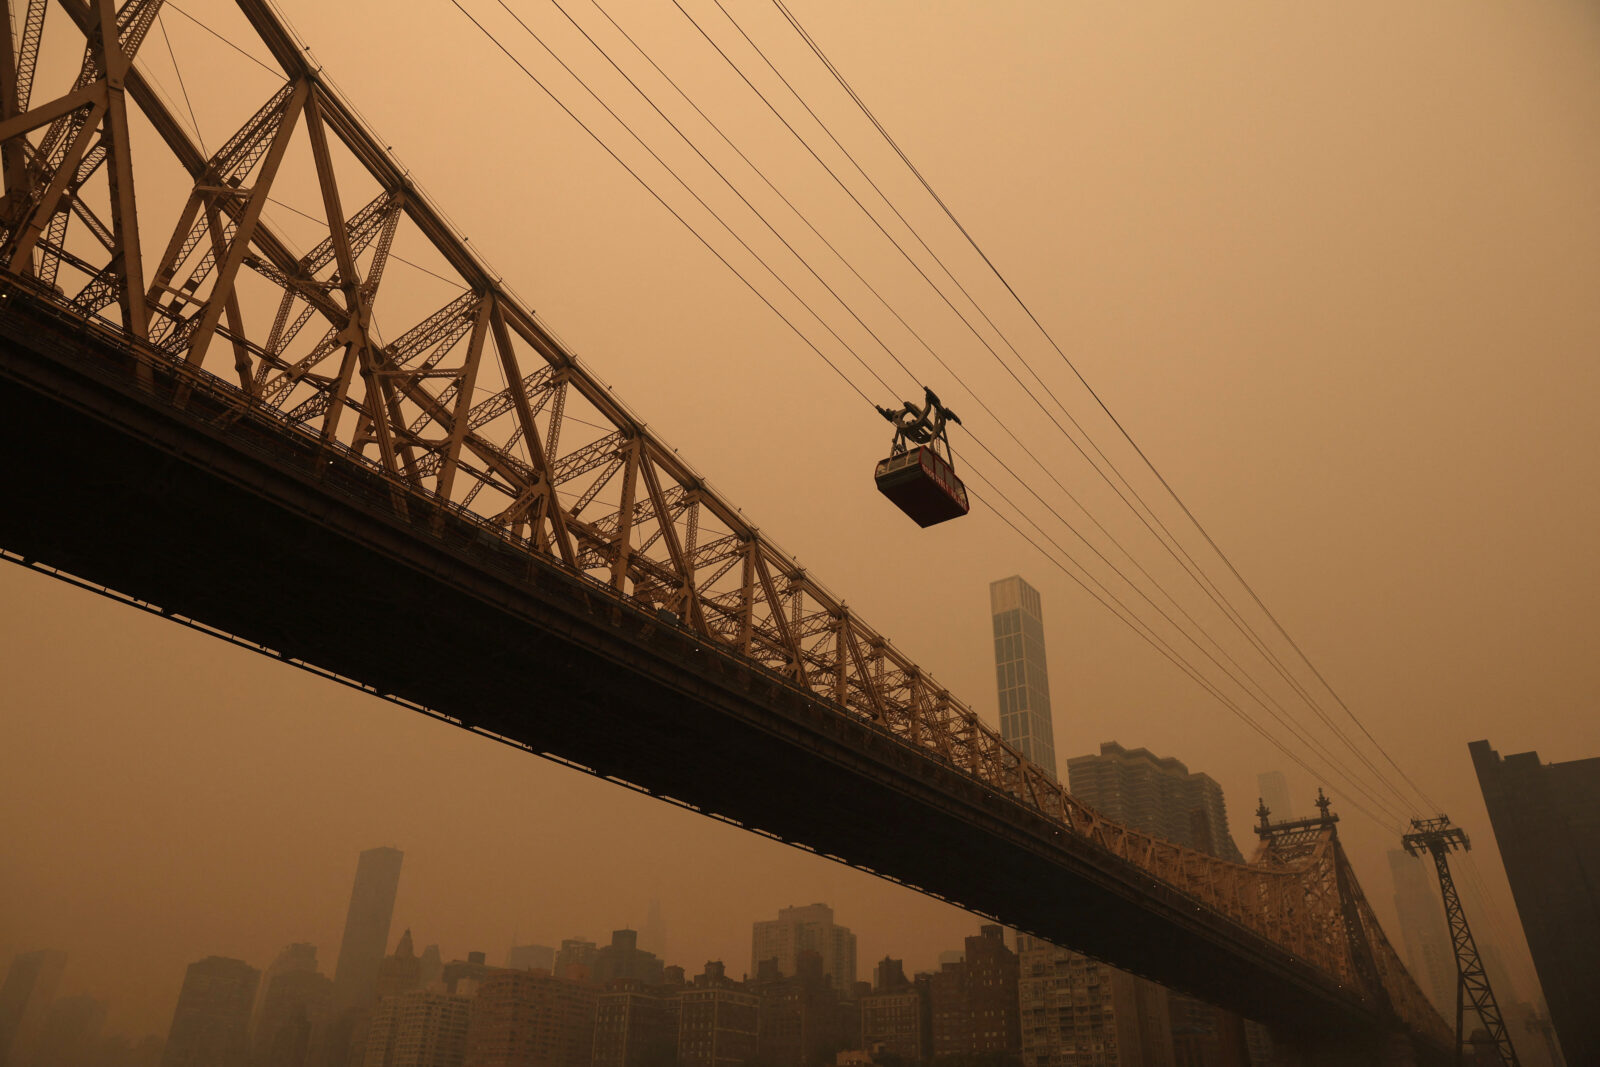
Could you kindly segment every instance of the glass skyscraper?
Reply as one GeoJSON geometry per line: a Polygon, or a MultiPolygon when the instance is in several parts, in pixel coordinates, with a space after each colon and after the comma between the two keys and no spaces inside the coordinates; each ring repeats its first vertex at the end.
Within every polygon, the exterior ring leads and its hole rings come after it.
{"type": "Polygon", "coordinates": [[[1027,759],[1056,779],[1057,772],[1043,630],[1040,594],[1020,577],[1014,576],[991,583],[990,593],[996,661],[1001,737],[1017,747],[1027,759]]]}

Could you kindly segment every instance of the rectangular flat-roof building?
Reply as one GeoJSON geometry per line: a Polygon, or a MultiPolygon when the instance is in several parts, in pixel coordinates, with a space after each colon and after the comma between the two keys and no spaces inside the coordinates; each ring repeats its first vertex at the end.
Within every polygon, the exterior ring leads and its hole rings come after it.
{"type": "Polygon", "coordinates": [[[1006,741],[1016,746],[1028,760],[1047,772],[1052,779],[1057,778],[1053,728],[1042,619],[1042,607],[1039,593],[1018,575],[991,583],[990,588],[1001,735],[1006,741]]]}

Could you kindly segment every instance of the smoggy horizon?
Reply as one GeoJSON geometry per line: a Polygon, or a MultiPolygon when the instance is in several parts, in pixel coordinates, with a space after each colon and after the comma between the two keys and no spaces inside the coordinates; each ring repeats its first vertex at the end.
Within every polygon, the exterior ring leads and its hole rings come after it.
{"type": "MultiPolygon", "coordinates": [[[[1324,787],[1365,893],[1399,946],[1388,861],[1407,817],[1447,813],[1473,836],[1467,879],[1485,903],[1474,932],[1502,950],[1520,1001],[1539,991],[1466,747],[1473,740],[1559,762],[1598,754],[1600,571],[1589,562],[1600,511],[1600,202],[1599,19],[1578,1],[1269,11],[1241,2],[1125,6],[807,2],[789,5],[1073,363],[1069,368],[772,10],[734,12],[996,321],[969,335],[687,25],[662,5],[618,3],[612,13],[744,146],[941,353],[943,368],[878,311],[866,315],[915,372],[902,375],[841,312],[825,312],[888,382],[834,353],[875,404],[895,404],[928,383],[966,420],[953,434],[958,468],[994,479],[1028,519],[977,482],[971,516],[919,531],[871,486],[889,427],[761,302],[449,5],[281,2],[318,62],[470,240],[591,370],[770,536],[917,662],[998,727],[988,582],[1019,574],[1041,591],[1058,767],[1108,741],[1176,758],[1222,785],[1231,835],[1248,858],[1259,772],[1282,770],[1301,816],[1324,787]],[[1299,674],[1310,677],[1251,599],[1257,595],[1339,697],[1322,704],[1372,765],[1368,797],[1320,753],[1360,764],[1308,710],[1289,701],[1288,717],[1320,743],[1307,748],[1263,711],[1259,722],[1304,768],[1176,668],[1083,589],[1064,551],[1113,586],[1117,580],[1051,516],[1061,512],[1113,561],[1120,545],[1165,589],[1234,657],[1253,654],[1054,426],[1046,390],[1076,416],[1299,674]],[[1088,393],[1075,367],[1228,558],[1214,557],[1088,393]],[[1041,378],[1026,389],[995,364],[1022,366],[975,340],[1005,333],[1041,378]],[[1108,536],[1080,517],[1051,476],[1077,495],[1108,536]]],[[[825,901],[857,936],[863,965],[890,954],[923,971],[983,921],[938,900],[514,749],[19,567],[0,567],[0,822],[0,959],[41,947],[69,953],[59,993],[107,998],[110,1032],[165,1034],[186,965],[213,953],[265,967],[286,943],[309,940],[331,977],[358,852],[388,844],[406,853],[388,949],[405,929],[449,958],[637,926],[660,899],[670,963],[746,970],[751,924],[788,905],[825,901]]],[[[276,83],[189,18],[164,18],[200,138],[220,145],[276,83]]],[[[490,25],[728,256],[736,246],[507,19],[490,25]]],[[[375,317],[386,339],[408,328],[432,293],[425,250],[406,247],[375,317]]],[[[620,101],[628,89],[552,8],[526,14],[583,76],[620,101]]],[[[314,185],[289,181],[266,217],[294,241],[314,242],[298,212],[321,210],[314,185]]],[[[622,112],[686,173],[698,163],[642,103],[622,112]]],[[[228,4],[185,10],[245,46],[249,29],[228,4]]],[[[163,46],[139,59],[173,101],[181,77],[163,46]]],[[[140,187],[141,212],[174,209],[188,189],[140,187]]],[[[622,60],[627,47],[588,7],[572,7],[622,60]]],[[[563,715],[529,677],[530,712],[563,715]]],[[[823,307],[821,287],[786,267],[797,290],[823,307]]],[[[673,111],[697,142],[715,140],[688,112],[673,111]]]]}

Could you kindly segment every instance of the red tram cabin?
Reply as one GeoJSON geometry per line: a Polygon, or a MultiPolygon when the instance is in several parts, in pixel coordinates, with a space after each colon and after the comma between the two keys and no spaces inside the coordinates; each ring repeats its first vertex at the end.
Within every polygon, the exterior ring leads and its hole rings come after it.
{"type": "Polygon", "coordinates": [[[960,418],[941,405],[933,391],[925,387],[926,399],[921,408],[907,401],[900,409],[878,408],[879,412],[896,427],[890,455],[876,464],[875,481],[880,492],[923,528],[966,515],[970,507],[964,484],[954,471],[946,429],[948,423],[960,424],[960,418]]]}

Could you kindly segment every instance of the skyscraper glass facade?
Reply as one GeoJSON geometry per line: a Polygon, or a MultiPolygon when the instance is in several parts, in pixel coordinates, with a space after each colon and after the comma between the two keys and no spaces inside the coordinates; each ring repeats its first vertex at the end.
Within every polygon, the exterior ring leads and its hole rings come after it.
{"type": "Polygon", "coordinates": [[[1057,775],[1040,594],[1017,575],[990,584],[1001,735],[1054,779],[1057,775]]]}

